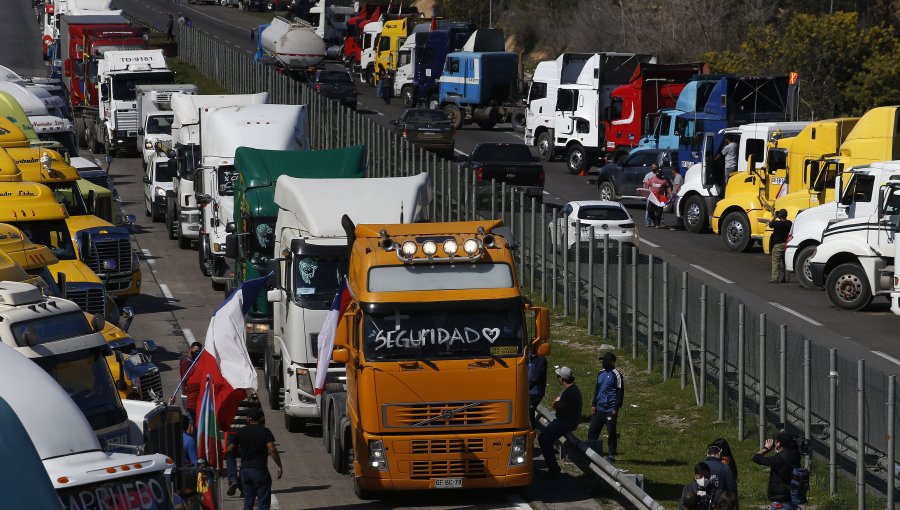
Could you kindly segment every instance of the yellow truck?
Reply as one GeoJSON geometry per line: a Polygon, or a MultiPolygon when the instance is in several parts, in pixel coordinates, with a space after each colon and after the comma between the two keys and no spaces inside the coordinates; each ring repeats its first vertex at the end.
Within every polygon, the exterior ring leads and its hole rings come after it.
{"type": "Polygon", "coordinates": [[[714,233],[721,236],[727,248],[732,251],[741,252],[748,250],[755,242],[763,239],[767,223],[771,218],[779,195],[783,198],[791,192],[808,200],[812,193],[817,195],[819,200],[826,200],[834,197],[834,175],[829,179],[820,179],[824,186],[817,192],[812,184],[817,181],[817,165],[813,163],[838,154],[839,149],[859,119],[855,118],[840,118],[812,122],[795,136],[774,140],[769,143],[766,166],[760,167],[748,164],[747,170],[733,173],[728,180],[723,198],[718,201],[712,216],[711,226],[714,233]]]}
{"type": "Polygon", "coordinates": [[[410,34],[417,21],[421,22],[422,18],[416,18],[404,17],[404,18],[392,20],[384,22],[381,33],[376,38],[375,43],[375,64],[374,82],[377,83],[380,72],[384,70],[397,70],[398,51],[410,34]]]}
{"type": "Polygon", "coordinates": [[[345,226],[351,247],[347,278],[350,301],[337,326],[332,361],[346,365],[346,390],[331,384],[323,399],[323,434],[336,471],[352,473],[356,495],[364,499],[374,497],[381,491],[424,490],[439,488],[503,488],[527,486],[532,482],[534,433],[529,422],[527,363],[529,354],[550,355],[548,308],[531,307],[519,290],[510,242],[502,234],[500,220],[472,222],[345,226]]]}
{"type": "Polygon", "coordinates": [[[16,162],[21,173],[23,181],[38,182],[49,187],[60,203],[64,205],[69,216],[66,220],[78,258],[86,264],[103,282],[107,291],[121,305],[127,298],[140,293],[141,275],[138,257],[131,247],[130,233],[126,227],[119,227],[92,214],[96,201],[92,201],[90,208],[85,201],[80,188],[80,178],[76,169],[65,162],[58,152],[46,149],[12,148],[6,150],[16,162]]]}

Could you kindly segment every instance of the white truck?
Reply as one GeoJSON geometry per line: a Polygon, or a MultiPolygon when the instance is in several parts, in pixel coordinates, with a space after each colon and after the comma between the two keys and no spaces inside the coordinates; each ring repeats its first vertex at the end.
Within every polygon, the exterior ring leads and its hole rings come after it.
{"type": "Polygon", "coordinates": [[[172,149],[172,136],[171,131],[174,114],[171,107],[171,97],[173,93],[180,93],[190,95],[198,93],[197,85],[189,84],[159,84],[157,85],[137,85],[135,89],[137,100],[137,116],[139,123],[137,142],[137,150],[142,153],[144,164],[147,164],[151,156],[156,153],[156,142],[160,142],[166,149],[172,149]]]}
{"type": "Polygon", "coordinates": [[[232,278],[225,256],[226,225],[234,221],[234,186],[238,176],[235,166],[235,150],[242,146],[258,149],[304,151],[310,150],[309,116],[306,105],[254,104],[241,106],[228,106],[204,109],[201,113],[201,152],[200,171],[195,179],[195,196],[201,211],[201,226],[198,250],[200,270],[206,276],[210,276],[213,290],[223,290],[232,278]]]}
{"type": "MultiPolygon", "coordinates": [[[[104,508],[152,508],[162,510],[174,509],[167,471],[174,467],[174,459],[158,453],[148,454],[116,453],[105,451],[95,435],[90,422],[57,381],[11,347],[0,345],[0,398],[8,404],[28,435],[23,440],[30,441],[43,465],[44,473],[32,472],[32,476],[47,476],[55,492],[55,506],[46,506],[44,494],[24,494],[28,505],[16,507],[17,493],[4,491],[4,508],[63,508],[67,510],[80,510],[104,508]],[[114,501],[138,503],[132,506],[118,506],[114,501]]],[[[8,458],[7,464],[23,469],[27,466],[23,458],[8,458]]],[[[13,439],[5,419],[3,425],[5,443],[13,439]]],[[[19,491],[30,490],[36,484],[30,482],[19,487],[19,491]]]]}
{"type": "MultiPolygon", "coordinates": [[[[684,175],[684,182],[677,194],[678,200],[675,212],[676,216],[683,219],[686,230],[695,233],[703,232],[709,227],[711,218],[722,192],[722,181],[706,171],[708,162],[704,160],[688,168],[684,175]]],[[[759,169],[766,166],[768,154],[768,143],[777,132],[779,137],[792,137],[800,133],[809,123],[805,122],[764,122],[743,125],[722,130],[719,135],[731,134],[738,146],[737,171],[747,171],[747,157],[753,156],[755,168],[759,169]]],[[[713,133],[705,133],[703,143],[703,153],[713,157],[715,149],[712,144],[715,137],[713,133]]]]}
{"type": "Polygon", "coordinates": [[[0,81],[0,91],[9,93],[19,104],[27,116],[39,139],[46,142],[57,142],[52,148],[65,154],[78,155],[74,125],[66,116],[62,109],[63,105],[62,100],[41,87],[26,82],[0,81]]]}
{"type": "Polygon", "coordinates": [[[544,95],[535,90],[526,107],[526,121],[525,142],[541,149],[542,145],[550,149],[551,153],[540,153],[546,162],[556,154],[564,155],[570,173],[577,174],[588,167],[601,156],[605,147],[605,110],[611,106],[611,91],[630,80],[638,65],[642,63],[656,63],[656,56],[644,54],[603,52],[591,54],[564,53],[557,58],[554,64],[539,65],[541,78],[546,89],[544,95]],[[548,101],[551,97],[556,99],[552,102],[548,101]]]}
{"type": "Polygon", "coordinates": [[[363,33],[360,57],[359,71],[361,80],[372,86],[375,86],[375,72],[374,68],[375,56],[375,41],[383,29],[384,21],[368,22],[363,28],[363,33]]]}
{"type": "MultiPolygon", "coordinates": [[[[345,179],[301,179],[284,176],[278,178],[275,191],[275,202],[279,208],[275,231],[275,253],[285,255],[278,270],[278,285],[266,295],[273,308],[273,335],[272,358],[265,363],[270,391],[283,391],[283,404],[286,428],[293,432],[302,429],[307,420],[319,418],[319,407],[314,391],[318,353],[318,335],[341,280],[345,276],[349,259],[346,233],[342,225],[342,218],[345,214],[357,223],[410,223],[425,219],[426,207],[430,200],[428,175],[423,173],[412,177],[345,179]]],[[[338,382],[344,372],[343,366],[331,364],[328,370],[328,382],[338,382]]]]}
{"type": "Polygon", "coordinates": [[[170,239],[177,240],[180,248],[189,249],[192,241],[200,239],[201,218],[199,206],[196,202],[194,180],[200,166],[201,150],[201,126],[200,112],[204,109],[252,104],[261,104],[267,102],[268,94],[264,92],[256,94],[236,95],[191,95],[174,92],[171,97],[171,106],[174,114],[172,126],[173,150],[169,157],[176,160],[173,188],[166,201],[166,225],[170,239]]]}
{"type": "Polygon", "coordinates": [[[326,45],[326,54],[328,59],[336,60],[341,58],[341,49],[347,33],[347,20],[354,16],[358,10],[354,7],[354,2],[350,0],[318,0],[309,10],[309,18],[316,26],[316,34],[324,40],[326,45]]]}
{"type": "Polygon", "coordinates": [[[155,50],[128,50],[106,51],[98,61],[96,78],[99,85],[99,108],[85,110],[86,115],[83,120],[87,139],[102,142],[106,154],[114,154],[120,151],[133,151],[137,144],[139,125],[136,90],[137,85],[158,84],[173,84],[174,74],[167,66],[162,49],[155,50]]]}
{"type": "Polygon", "coordinates": [[[895,238],[900,220],[900,160],[869,164],[870,173],[854,172],[839,201],[839,206],[847,207],[847,219],[829,224],[822,233],[822,241],[809,261],[809,268],[814,286],[824,286],[827,296],[833,305],[843,310],[860,310],[869,304],[875,296],[890,297],[895,288],[895,238]]]}

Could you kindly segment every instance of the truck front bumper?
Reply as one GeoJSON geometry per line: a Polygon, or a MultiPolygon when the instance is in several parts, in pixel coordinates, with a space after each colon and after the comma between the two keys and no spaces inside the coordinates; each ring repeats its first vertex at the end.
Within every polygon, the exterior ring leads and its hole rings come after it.
{"type": "Polygon", "coordinates": [[[891,306],[891,311],[896,315],[900,315],[900,292],[892,292],[890,296],[891,306]]]}
{"type": "Polygon", "coordinates": [[[167,196],[155,196],[152,205],[152,213],[157,216],[164,217],[166,213],[167,203],[167,196]]]}
{"type": "Polygon", "coordinates": [[[820,287],[825,285],[825,263],[818,263],[810,262],[809,265],[812,278],[813,284],[820,287]]]}
{"type": "Polygon", "coordinates": [[[179,216],[180,230],[180,235],[188,239],[198,240],[200,235],[200,212],[196,210],[190,211],[181,211],[179,216]]]}

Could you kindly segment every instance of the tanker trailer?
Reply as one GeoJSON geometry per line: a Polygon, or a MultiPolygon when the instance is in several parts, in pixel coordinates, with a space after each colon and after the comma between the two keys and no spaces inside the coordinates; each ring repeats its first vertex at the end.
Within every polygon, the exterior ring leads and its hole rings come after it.
{"type": "Polygon", "coordinates": [[[326,46],[324,41],[316,32],[316,27],[305,21],[298,19],[291,21],[281,17],[274,17],[270,24],[259,25],[258,49],[255,58],[257,62],[276,66],[280,71],[290,73],[304,79],[309,72],[314,72],[316,67],[323,63],[326,56],[326,46]]]}

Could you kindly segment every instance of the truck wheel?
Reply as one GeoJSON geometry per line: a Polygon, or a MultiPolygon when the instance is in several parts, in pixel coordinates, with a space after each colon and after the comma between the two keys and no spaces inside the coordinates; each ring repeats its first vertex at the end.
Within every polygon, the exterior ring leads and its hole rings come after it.
{"type": "Polygon", "coordinates": [[[682,213],[686,230],[695,233],[700,233],[706,229],[708,214],[705,204],[702,198],[697,195],[692,195],[685,203],[682,213]]]}
{"type": "Polygon", "coordinates": [[[298,433],[304,431],[306,427],[306,422],[304,419],[293,417],[285,413],[284,415],[285,419],[284,421],[285,427],[288,432],[294,433],[298,433]]]}
{"type": "Polygon", "coordinates": [[[616,201],[616,195],[615,188],[612,183],[608,181],[605,181],[599,185],[598,191],[600,196],[600,200],[611,201],[616,201]]]}
{"type": "Polygon", "coordinates": [[[268,341],[271,341],[271,335],[268,335],[264,362],[266,383],[266,387],[268,394],[268,401],[269,405],[272,410],[280,410],[282,407],[282,386],[280,380],[280,367],[277,367],[272,360],[271,345],[268,341]]]}
{"type": "Polygon", "coordinates": [[[809,245],[799,250],[795,256],[794,271],[799,281],[804,288],[811,290],[822,290],[822,286],[816,286],[813,281],[811,271],[809,265],[810,260],[816,251],[818,245],[809,245]]]}
{"type": "MultiPolygon", "coordinates": [[[[178,238],[178,246],[180,249],[184,249],[186,250],[191,248],[191,240],[183,235],[179,235],[178,238]]],[[[176,224],[176,228],[180,228],[177,226],[176,224]]]]}
{"type": "Polygon", "coordinates": [[[462,113],[460,109],[457,105],[453,104],[448,104],[443,107],[443,110],[448,117],[454,129],[459,130],[462,126],[463,122],[463,118],[462,113]]]}
{"type": "Polygon", "coordinates": [[[415,97],[413,89],[411,86],[404,86],[401,91],[401,95],[404,105],[408,108],[415,107],[415,97]]]}
{"type": "Polygon", "coordinates": [[[177,219],[174,203],[171,200],[167,201],[167,206],[165,219],[168,236],[170,240],[174,240],[178,238],[178,228],[176,219],[177,219]]]}
{"type": "Polygon", "coordinates": [[[374,87],[375,83],[374,66],[370,64],[366,68],[364,76],[365,81],[369,86],[374,87]]]}
{"type": "Polygon", "coordinates": [[[323,419],[322,424],[322,437],[326,453],[330,454],[332,447],[333,423],[334,421],[333,414],[325,405],[326,398],[322,398],[322,406],[320,409],[323,419]]]}
{"type": "Polygon", "coordinates": [[[439,103],[438,96],[434,94],[433,94],[428,98],[427,103],[427,107],[430,109],[434,110],[439,109],[439,103]]]}
{"type": "Polygon", "coordinates": [[[831,302],[837,307],[844,310],[857,311],[867,306],[872,299],[871,289],[866,275],[862,267],[855,263],[845,263],[830,271],[826,280],[826,291],[831,302]]]}
{"type": "Polygon", "coordinates": [[[484,130],[492,130],[496,123],[489,121],[481,121],[477,123],[480,128],[484,130]]]}
{"type": "Polygon", "coordinates": [[[336,423],[331,435],[332,442],[331,449],[331,460],[334,470],[338,473],[342,474],[346,472],[346,461],[347,455],[342,444],[341,437],[344,434],[338,428],[336,423]]]}
{"type": "Polygon", "coordinates": [[[524,133],[526,129],[526,115],[524,111],[520,110],[516,110],[512,115],[511,122],[512,127],[515,132],[520,133],[524,133]]]}
{"type": "Polygon", "coordinates": [[[574,175],[579,174],[586,166],[587,162],[586,153],[582,145],[575,143],[568,148],[566,154],[566,161],[569,172],[574,175]]]}
{"type": "Polygon", "coordinates": [[[721,236],[726,246],[730,251],[739,252],[746,252],[752,244],[751,232],[748,218],[743,212],[735,211],[727,215],[723,221],[721,229],[721,236]]]}
{"type": "Polygon", "coordinates": [[[211,270],[212,258],[210,254],[208,238],[202,237],[198,243],[198,256],[199,266],[202,274],[207,277],[211,276],[212,272],[211,270]]]}
{"type": "Polygon", "coordinates": [[[541,161],[545,163],[553,160],[553,141],[549,132],[547,131],[542,131],[538,136],[535,144],[541,161]]]}

